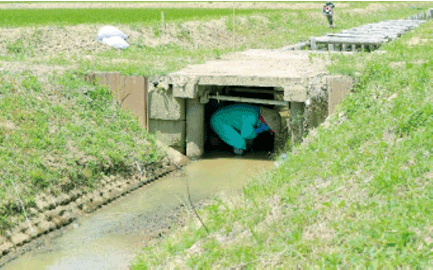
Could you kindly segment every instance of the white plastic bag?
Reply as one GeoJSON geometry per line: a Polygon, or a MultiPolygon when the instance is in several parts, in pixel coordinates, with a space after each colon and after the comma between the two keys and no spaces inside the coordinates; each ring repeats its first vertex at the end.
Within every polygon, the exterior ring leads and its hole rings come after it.
{"type": "Polygon", "coordinates": [[[108,38],[116,36],[121,38],[124,40],[126,40],[128,36],[125,34],[120,30],[113,26],[103,26],[99,31],[96,37],[97,42],[98,41],[102,41],[104,38],[108,38]]]}
{"type": "Polygon", "coordinates": [[[118,36],[113,36],[111,37],[110,37],[102,39],[102,42],[117,49],[124,49],[130,46],[129,45],[123,38],[122,38],[118,36]]]}

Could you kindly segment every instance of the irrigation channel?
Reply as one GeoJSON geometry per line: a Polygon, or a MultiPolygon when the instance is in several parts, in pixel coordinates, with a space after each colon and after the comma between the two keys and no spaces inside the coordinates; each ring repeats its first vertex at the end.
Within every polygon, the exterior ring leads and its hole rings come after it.
{"type": "MultiPolygon", "coordinates": [[[[32,246],[18,258],[3,265],[3,269],[128,269],[132,260],[143,245],[153,237],[158,237],[178,220],[178,214],[183,206],[189,206],[189,196],[193,202],[202,202],[213,197],[222,192],[229,195],[240,190],[250,178],[273,167],[274,163],[268,156],[267,150],[262,152],[236,157],[221,152],[209,153],[202,159],[193,162],[178,171],[142,187],[87,216],[80,216],[71,224],[32,242],[32,246]]],[[[321,37],[315,37],[306,42],[283,48],[280,51],[309,49],[312,50],[349,51],[354,52],[361,50],[371,51],[411,30],[432,17],[433,9],[429,9],[427,12],[407,19],[383,22],[364,26],[321,37]]],[[[219,73],[211,76],[207,74],[202,75],[207,78],[216,78],[220,81],[219,73]]],[[[267,81],[280,81],[280,78],[274,76],[267,81]]],[[[195,72],[193,77],[197,81],[198,76],[195,72]]],[[[232,76],[238,83],[242,81],[232,76]]],[[[297,100],[300,105],[304,100],[297,100]]],[[[192,213],[189,218],[195,218],[192,213]]],[[[293,95],[286,95],[289,99],[293,95]]],[[[280,60],[281,55],[277,55],[280,60]]]]}
{"type": "MultiPolygon", "coordinates": [[[[267,157],[267,153],[263,152],[237,157],[223,153],[215,153],[187,165],[180,171],[168,175],[161,179],[134,191],[128,196],[121,198],[102,208],[90,215],[80,217],[68,226],[60,230],[57,235],[39,241],[39,245],[15,260],[3,266],[5,270],[20,269],[32,270],[49,269],[128,269],[132,260],[143,245],[153,237],[170,228],[176,220],[176,210],[182,205],[188,206],[187,180],[192,201],[197,202],[211,198],[218,194],[224,193],[228,195],[240,191],[243,185],[253,176],[270,169],[275,164],[267,157]]],[[[191,212],[190,218],[195,218],[191,212]]]]}

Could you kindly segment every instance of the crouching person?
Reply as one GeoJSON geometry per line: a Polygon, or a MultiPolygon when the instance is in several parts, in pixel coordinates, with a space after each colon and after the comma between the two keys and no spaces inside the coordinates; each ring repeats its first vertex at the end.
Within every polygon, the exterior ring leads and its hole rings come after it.
{"type": "Polygon", "coordinates": [[[213,114],[211,118],[211,127],[224,142],[233,147],[233,152],[238,155],[243,154],[252,144],[255,138],[260,134],[264,132],[280,132],[280,115],[274,110],[259,106],[243,104],[234,104],[220,109],[213,114]]]}

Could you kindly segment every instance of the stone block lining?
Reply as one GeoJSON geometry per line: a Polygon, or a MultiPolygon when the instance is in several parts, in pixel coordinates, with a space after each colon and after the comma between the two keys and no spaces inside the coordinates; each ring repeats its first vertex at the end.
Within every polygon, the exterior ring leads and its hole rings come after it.
{"type": "Polygon", "coordinates": [[[5,234],[0,236],[0,267],[7,262],[2,262],[2,257],[13,254],[17,248],[21,247],[42,235],[47,234],[63,227],[71,223],[78,218],[81,214],[91,213],[114,200],[156,180],[161,177],[177,169],[167,158],[161,163],[152,165],[142,177],[136,176],[126,179],[118,175],[105,176],[101,183],[101,188],[90,192],[83,189],[79,190],[73,190],[68,193],[62,193],[58,196],[46,195],[41,195],[36,198],[36,208],[28,209],[32,217],[27,221],[21,222],[11,229],[6,231],[5,234]]]}

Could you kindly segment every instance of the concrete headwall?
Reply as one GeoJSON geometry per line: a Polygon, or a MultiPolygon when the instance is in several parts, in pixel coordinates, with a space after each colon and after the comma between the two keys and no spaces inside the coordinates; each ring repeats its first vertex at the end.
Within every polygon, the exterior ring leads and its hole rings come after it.
{"type": "Polygon", "coordinates": [[[186,100],[182,98],[177,98],[172,95],[172,87],[166,84],[154,85],[152,78],[148,83],[149,117],[149,132],[155,134],[160,141],[184,154],[186,153],[185,147],[186,133],[186,100]]]}

